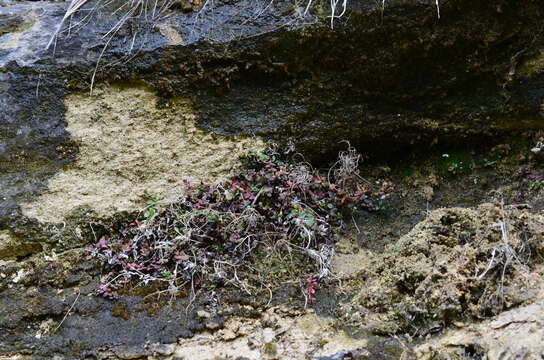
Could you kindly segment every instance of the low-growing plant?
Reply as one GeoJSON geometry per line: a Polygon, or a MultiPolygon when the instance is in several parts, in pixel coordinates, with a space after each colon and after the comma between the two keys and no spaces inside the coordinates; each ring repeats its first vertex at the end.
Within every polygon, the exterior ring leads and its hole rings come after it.
{"type": "MultiPolygon", "coordinates": [[[[173,294],[182,287],[188,285],[194,290],[195,286],[210,277],[222,277],[225,282],[244,287],[243,280],[238,277],[237,268],[249,262],[254,251],[259,247],[266,246],[270,249],[286,249],[303,253],[315,260],[317,268],[312,278],[319,279],[329,274],[328,264],[334,243],[344,226],[343,215],[355,208],[373,211],[377,209],[371,198],[370,192],[361,182],[347,181],[347,174],[343,171],[332,177],[314,171],[306,164],[287,161],[271,148],[262,153],[251,155],[246,160],[246,170],[218,185],[183,183],[183,196],[160,211],[156,204],[156,197],[151,194],[143,216],[146,221],[135,220],[111,236],[101,238],[89,251],[91,255],[101,260],[106,271],[96,293],[112,298],[116,296],[116,290],[135,282],[146,284],[153,281],[165,282],[166,290],[173,294]]],[[[349,154],[355,154],[351,148],[349,154]]]]}
{"type": "Polygon", "coordinates": [[[530,189],[534,191],[538,191],[542,186],[542,182],[539,180],[534,180],[531,184],[531,185],[530,189]]]}
{"type": "Polygon", "coordinates": [[[157,213],[158,209],[157,205],[159,200],[157,195],[152,192],[148,189],[144,189],[144,194],[147,200],[146,201],[147,206],[145,207],[143,215],[145,219],[147,219],[153,216],[157,213]]]}

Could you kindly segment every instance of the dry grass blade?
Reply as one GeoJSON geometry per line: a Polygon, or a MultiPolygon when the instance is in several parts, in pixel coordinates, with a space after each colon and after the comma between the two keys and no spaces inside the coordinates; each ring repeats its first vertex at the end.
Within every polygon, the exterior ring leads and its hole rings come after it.
{"type": "Polygon", "coordinates": [[[72,0],[66,12],[58,26],[56,30],[51,37],[51,38],[46,47],[46,51],[51,46],[61,31],[67,19],[71,17],[85,4],[90,0],[72,0]]]}
{"type": "MultiPolygon", "coordinates": [[[[110,17],[117,16],[118,20],[100,39],[107,39],[97,59],[95,68],[92,74],[90,90],[91,94],[96,77],[100,62],[111,41],[115,38],[116,34],[132,19],[140,18],[146,21],[150,21],[154,24],[161,21],[175,3],[173,0],[134,0],[130,1],[122,0],[120,5],[116,9],[109,12],[110,17]]],[[[77,13],[83,10],[83,6],[91,1],[87,0],[72,0],[57,28],[52,35],[46,47],[46,50],[50,48],[52,44],[55,44],[60,34],[64,31],[71,33],[72,29],[82,26],[90,21],[92,15],[99,8],[106,8],[113,4],[113,0],[96,0],[96,4],[90,9],[86,9],[90,12],[75,24],[70,23],[65,30],[66,22],[70,19],[77,13]]],[[[136,38],[135,34],[131,40],[130,52],[133,50],[136,38]]],[[[146,29],[152,30],[154,26],[150,26],[146,29]]],[[[146,36],[142,41],[145,43],[146,36]]]]}
{"type": "Polygon", "coordinates": [[[78,293],[74,301],[66,313],[61,321],[53,331],[54,334],[58,329],[59,329],[66,319],[74,307],[80,296],[81,292],[82,291],[78,290],[78,293]]]}
{"type": "Polygon", "coordinates": [[[497,275],[498,283],[495,291],[487,296],[484,301],[490,304],[492,308],[502,309],[505,303],[505,299],[504,288],[508,270],[516,264],[520,266],[528,265],[530,261],[530,248],[527,243],[527,240],[520,237],[511,238],[508,223],[509,214],[505,208],[503,199],[500,203],[500,210],[501,220],[491,226],[500,230],[501,240],[501,245],[493,248],[491,251],[491,256],[486,267],[483,272],[475,277],[478,281],[482,281],[485,277],[492,273],[497,275]]]}
{"type": "Polygon", "coordinates": [[[352,147],[349,142],[345,141],[347,143],[348,149],[339,153],[338,159],[329,170],[328,177],[329,183],[331,180],[331,172],[337,182],[343,186],[349,185],[358,182],[358,180],[367,181],[360,176],[359,166],[362,160],[362,156],[352,147]]]}

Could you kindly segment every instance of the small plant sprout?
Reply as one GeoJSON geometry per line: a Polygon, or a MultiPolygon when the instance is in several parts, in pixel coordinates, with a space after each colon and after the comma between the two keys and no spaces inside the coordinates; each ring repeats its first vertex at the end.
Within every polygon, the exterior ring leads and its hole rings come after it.
{"type": "Polygon", "coordinates": [[[538,180],[535,180],[531,183],[530,190],[535,191],[539,191],[542,186],[542,181],[538,180]]]}
{"type": "Polygon", "coordinates": [[[453,174],[457,174],[463,170],[464,168],[463,163],[459,161],[452,161],[448,163],[448,171],[453,174]]]}
{"type": "Polygon", "coordinates": [[[158,209],[157,204],[159,200],[157,196],[148,189],[146,188],[144,191],[144,195],[147,199],[146,203],[147,205],[144,211],[143,215],[145,219],[148,219],[152,217],[157,213],[158,209]]]}
{"type": "Polygon", "coordinates": [[[314,277],[306,278],[306,282],[304,288],[305,302],[306,304],[310,304],[312,303],[316,300],[314,296],[317,287],[318,279],[314,277]]]}

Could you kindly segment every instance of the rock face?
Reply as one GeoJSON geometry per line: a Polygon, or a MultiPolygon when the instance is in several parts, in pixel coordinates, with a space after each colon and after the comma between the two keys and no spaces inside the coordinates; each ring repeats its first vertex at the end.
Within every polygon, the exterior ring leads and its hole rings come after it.
{"type": "MultiPolygon", "coordinates": [[[[195,127],[195,114],[190,100],[177,97],[157,108],[157,97],[149,89],[133,87],[111,87],[96,89],[92,97],[87,94],[71,94],[65,98],[67,129],[73,142],[79,149],[74,162],[56,174],[49,180],[46,191],[30,202],[21,204],[23,215],[45,222],[61,222],[71,212],[84,208],[89,209],[101,217],[110,216],[118,212],[141,210],[145,190],[164,200],[173,199],[179,196],[183,181],[212,183],[231,173],[239,163],[239,157],[251,151],[260,151],[265,145],[257,138],[226,137],[203,132],[195,127]]],[[[60,146],[57,151],[67,153],[72,149],[60,146]]]]}
{"type": "MultiPolygon", "coordinates": [[[[91,2],[65,24],[52,47],[45,49],[69,5],[63,2],[0,1],[0,330],[0,353],[42,356],[134,358],[140,356],[180,356],[179,340],[207,330],[207,321],[186,310],[192,305],[188,296],[168,308],[139,301],[147,294],[127,294],[116,304],[92,296],[101,272],[86,259],[82,248],[144,205],[142,195],[145,188],[167,200],[177,195],[181,181],[216,181],[240,166],[238,157],[274,141],[281,147],[293,147],[309,161],[322,165],[337,153],[344,139],[369,156],[383,157],[432,146],[491,142],[544,128],[544,5],[543,1],[469,0],[440,1],[440,18],[432,0],[391,0],[381,9],[378,2],[351,2],[347,14],[330,26],[326,1],[316,1],[308,15],[300,2],[259,0],[221,1],[185,1],[167,17],[134,17],[115,29],[122,14],[113,14],[115,3],[90,12],[91,2]],[[112,338],[125,345],[113,349],[112,338]]],[[[420,301],[426,290],[418,285],[446,278],[431,256],[410,253],[418,245],[447,240],[449,228],[437,217],[420,225],[428,234],[412,244],[400,242],[409,262],[388,270],[390,283],[382,284],[371,274],[367,280],[381,290],[369,295],[360,293],[354,306],[391,306],[368,316],[393,325],[382,331],[397,330],[399,316],[411,315],[428,334],[463,318],[475,307],[452,286],[449,307],[441,303],[445,293],[436,286],[428,304],[420,301]],[[440,325],[433,324],[435,315],[441,317],[440,325]],[[396,294],[404,301],[398,309],[396,294]]],[[[495,318],[503,325],[477,325],[469,335],[458,331],[432,345],[493,357],[496,344],[507,340],[516,326],[528,336],[510,352],[517,357],[536,337],[530,326],[541,319],[520,318],[520,313],[504,313],[495,318]],[[494,330],[479,343],[474,339],[489,326],[494,330]],[[501,316],[514,318],[508,325],[501,316]]],[[[250,313],[240,307],[226,315],[260,318],[266,306],[253,303],[250,313]]],[[[328,351],[311,353],[324,359],[356,356],[330,344],[328,351]]],[[[536,297],[517,299],[513,286],[509,306],[525,305],[536,297]]],[[[195,305],[198,309],[214,309],[215,294],[195,305]]],[[[455,255],[451,250],[464,244],[444,243],[441,255],[455,255]]],[[[490,259],[473,258],[481,275],[490,259]]],[[[478,212],[455,209],[462,218],[473,218],[478,212]]],[[[250,334],[241,335],[244,346],[260,339],[250,334]]],[[[206,338],[197,338],[202,350],[215,346],[206,338]]],[[[416,353],[421,357],[437,355],[424,346],[416,353]]],[[[499,246],[500,234],[495,232],[489,249],[499,246]]],[[[326,347],[314,333],[306,339],[326,347]]],[[[359,264],[362,258],[351,255],[349,262],[359,264]]],[[[234,335],[221,328],[227,342],[234,335]]],[[[392,265],[398,264],[393,256],[384,257],[392,265]]],[[[433,188],[426,192],[427,201],[433,197],[433,188]]],[[[349,346],[363,346],[352,338],[349,346]]],[[[398,343],[388,358],[398,354],[398,343]]],[[[275,347],[267,348],[274,359],[275,347]]],[[[262,354],[250,349],[255,359],[262,354]]],[[[452,269],[462,273],[462,264],[452,269]]]]}
{"type": "Polygon", "coordinates": [[[490,320],[479,324],[448,332],[438,340],[420,346],[415,350],[416,358],[420,360],[433,359],[455,359],[476,358],[485,358],[490,360],[507,359],[540,359],[544,354],[544,345],[541,340],[544,336],[543,302],[538,302],[530,305],[505,312],[490,320]]]}
{"type": "MultiPolygon", "coordinates": [[[[268,2],[223,2],[196,12],[175,13],[166,20],[132,19],[112,38],[104,37],[116,22],[107,8],[93,13],[86,24],[60,34],[53,49],[44,50],[65,11],[66,3],[5,3],[0,10],[0,88],[0,186],[3,190],[0,206],[0,227],[17,227],[37,214],[28,212],[29,217],[21,216],[21,205],[46,192],[48,182],[59,185],[52,177],[81,159],[79,152],[87,150],[69,130],[76,125],[68,117],[73,113],[66,103],[68,93],[87,91],[99,58],[94,84],[116,81],[120,85],[139,80],[157,95],[159,104],[177,96],[189,98],[194,102],[195,122],[204,130],[223,135],[259,135],[283,144],[291,142],[311,160],[325,161],[338,150],[343,139],[375,156],[392,153],[406,147],[457,141],[478,141],[499,135],[515,135],[518,130],[541,127],[542,68],[542,4],[538,1],[528,1],[519,6],[500,1],[450,1],[440,5],[441,18],[437,19],[436,8],[423,1],[392,1],[384,11],[369,5],[352,4],[349,17],[338,19],[333,30],[319,19],[321,8],[317,1],[313,13],[302,19],[300,9],[285,1],[268,7],[268,2]]],[[[60,220],[61,214],[55,214],[47,220],[60,220]]]]}
{"type": "Polygon", "coordinates": [[[423,221],[387,249],[383,256],[375,258],[364,277],[369,278],[362,287],[358,300],[366,309],[374,309],[367,316],[367,322],[376,322],[374,331],[389,333],[408,332],[420,336],[437,332],[456,322],[489,317],[506,309],[530,303],[539,299],[542,281],[542,266],[544,218],[539,215],[514,208],[505,208],[492,204],[483,204],[474,209],[452,208],[435,210],[423,221]]]}

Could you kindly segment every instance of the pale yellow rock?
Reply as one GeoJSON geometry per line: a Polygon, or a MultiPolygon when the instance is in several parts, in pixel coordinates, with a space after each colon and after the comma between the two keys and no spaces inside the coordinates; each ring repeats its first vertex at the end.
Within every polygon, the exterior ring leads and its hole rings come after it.
{"type": "Polygon", "coordinates": [[[175,25],[167,23],[163,23],[163,24],[156,25],[162,35],[166,37],[168,46],[169,45],[177,45],[182,44],[183,40],[180,33],[179,32],[175,25]]]}
{"type": "Polygon", "coordinates": [[[101,216],[108,216],[120,211],[141,209],[144,205],[142,198],[145,188],[159,195],[166,201],[172,200],[181,194],[181,184],[184,179],[193,182],[216,182],[232,174],[240,165],[239,157],[249,152],[263,150],[264,142],[257,138],[219,136],[202,131],[195,126],[196,116],[190,99],[177,98],[162,106],[157,105],[158,99],[152,91],[143,87],[111,87],[95,89],[93,97],[88,94],[71,94],[65,98],[67,130],[80,148],[75,161],[50,179],[47,190],[37,198],[20,206],[24,214],[44,222],[62,222],[68,213],[79,207],[89,208],[101,216]]]}
{"type": "Polygon", "coordinates": [[[216,332],[204,332],[196,335],[190,339],[180,339],[174,353],[175,357],[188,360],[213,360],[219,358],[236,358],[241,357],[252,360],[269,359],[288,359],[299,360],[308,359],[308,354],[313,354],[313,358],[334,355],[341,351],[363,349],[368,346],[368,340],[363,338],[354,338],[334,327],[332,318],[322,318],[311,312],[301,315],[292,316],[288,313],[284,313],[278,308],[271,308],[264,312],[259,319],[235,318],[230,319],[225,323],[225,328],[216,332]]]}
{"type": "Polygon", "coordinates": [[[15,259],[16,257],[29,255],[41,249],[40,245],[36,243],[25,243],[20,241],[11,235],[9,231],[5,230],[0,232],[0,260],[15,259]]]}

